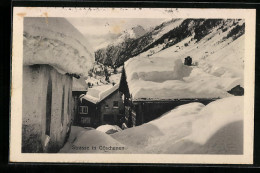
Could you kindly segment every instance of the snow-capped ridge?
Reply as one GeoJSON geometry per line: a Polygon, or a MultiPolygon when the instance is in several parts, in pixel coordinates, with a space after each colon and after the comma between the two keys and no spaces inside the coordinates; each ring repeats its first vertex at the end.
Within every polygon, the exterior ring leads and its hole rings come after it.
{"type": "MultiPolygon", "coordinates": [[[[183,46],[186,47],[192,43],[197,44],[201,43],[202,41],[206,42],[211,40],[211,38],[216,37],[218,33],[222,37],[219,37],[219,43],[223,42],[226,43],[231,42],[242,36],[244,33],[244,20],[238,19],[194,19],[172,19],[157,26],[153,30],[149,31],[139,38],[121,42],[122,41],[117,42],[112,45],[102,49],[95,52],[95,59],[100,62],[106,65],[112,65],[121,66],[124,62],[130,58],[137,56],[141,54],[146,54],[150,56],[159,52],[166,49],[176,45],[182,42],[188,38],[192,39],[186,42],[185,42],[183,46]],[[204,39],[207,38],[208,40],[204,39]]],[[[124,40],[123,35],[121,40],[124,40]]]]}
{"type": "Polygon", "coordinates": [[[130,29],[128,29],[122,32],[122,34],[111,44],[107,46],[115,46],[123,42],[128,40],[129,39],[136,39],[142,36],[146,33],[146,31],[142,26],[138,25],[139,26],[136,26],[130,29]]]}

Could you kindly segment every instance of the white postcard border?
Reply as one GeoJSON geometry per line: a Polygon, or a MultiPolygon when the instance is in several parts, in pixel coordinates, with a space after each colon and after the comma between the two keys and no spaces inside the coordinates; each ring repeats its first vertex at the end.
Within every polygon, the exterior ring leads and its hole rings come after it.
{"type": "Polygon", "coordinates": [[[101,8],[65,8],[43,7],[14,7],[13,14],[13,25],[12,64],[11,100],[10,145],[10,162],[51,162],[62,163],[66,162],[75,163],[192,163],[235,164],[253,164],[253,142],[254,120],[254,82],[255,73],[254,69],[255,65],[255,33],[256,9],[193,9],[177,8],[179,9],[161,8],[101,8]],[[245,52],[244,87],[245,91],[244,100],[244,155],[213,155],[165,154],[91,154],[87,153],[73,154],[59,154],[41,153],[37,154],[21,153],[22,119],[22,77],[23,33],[23,18],[25,17],[57,17],[91,17],[104,18],[108,17],[113,18],[194,18],[240,18],[245,19],[245,52]]]}

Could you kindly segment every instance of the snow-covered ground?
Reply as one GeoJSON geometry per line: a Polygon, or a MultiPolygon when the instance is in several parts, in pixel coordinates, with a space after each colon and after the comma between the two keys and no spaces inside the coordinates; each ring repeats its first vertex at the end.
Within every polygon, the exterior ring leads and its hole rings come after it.
{"type": "Polygon", "coordinates": [[[163,115],[157,119],[145,124],[114,133],[110,135],[104,133],[97,130],[88,130],[73,126],[71,135],[68,142],[60,152],[92,152],[103,153],[102,146],[125,147],[121,150],[106,150],[106,152],[115,153],[150,153],[159,154],[159,153],[170,154],[243,154],[243,96],[233,96],[215,101],[205,106],[205,105],[196,102],[183,105],[176,108],[163,115]],[[80,151],[74,148],[77,146],[86,147],[98,146],[96,150],[91,149],[80,151]]]}
{"type": "Polygon", "coordinates": [[[93,77],[89,77],[84,81],[88,84],[89,83],[93,85],[94,87],[98,86],[107,85],[114,83],[116,84],[120,82],[121,74],[122,73],[118,73],[116,74],[111,74],[110,78],[109,76],[109,81],[108,83],[105,79],[105,76],[97,76],[93,77]]]}
{"type": "Polygon", "coordinates": [[[183,19],[174,19],[163,23],[163,25],[167,26],[162,28],[164,29],[159,29],[159,30],[155,32],[158,32],[153,35],[153,39],[156,40],[158,39],[165,34],[171,30],[172,30],[180,25],[183,21],[183,19]]]}
{"type": "Polygon", "coordinates": [[[105,124],[107,125],[102,125],[96,128],[96,130],[103,132],[108,134],[113,133],[120,131],[122,131],[122,129],[116,125],[111,125],[105,124]]]}
{"type": "Polygon", "coordinates": [[[156,153],[163,153],[167,154],[176,153],[183,153],[188,154],[197,153],[206,154],[210,153],[219,154],[231,153],[236,154],[241,154],[243,150],[242,144],[243,142],[243,127],[242,123],[243,119],[243,97],[228,97],[230,98],[221,99],[217,101],[213,102],[206,106],[200,103],[196,103],[196,102],[180,106],[157,119],[141,126],[125,130],[119,133],[111,135],[120,142],[126,145],[128,144],[136,150],[133,152],[156,153]]]}
{"type": "Polygon", "coordinates": [[[75,126],[72,126],[72,128],[71,133],[67,142],[64,146],[59,152],[62,153],[112,153],[116,153],[120,152],[121,153],[126,151],[127,150],[126,146],[117,141],[110,136],[103,132],[96,130],[90,130],[75,126]],[[114,147],[114,151],[113,149],[112,147],[114,147]]]}

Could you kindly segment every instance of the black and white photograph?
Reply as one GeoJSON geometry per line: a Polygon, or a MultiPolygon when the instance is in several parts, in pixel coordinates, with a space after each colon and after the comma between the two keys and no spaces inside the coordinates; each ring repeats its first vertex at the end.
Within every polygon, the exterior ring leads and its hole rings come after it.
{"type": "Polygon", "coordinates": [[[11,123],[10,152],[14,161],[25,161],[58,162],[74,162],[140,163],[251,163],[253,156],[254,62],[254,26],[255,11],[247,9],[175,9],[123,8],[83,8],[79,9],[27,8],[17,7],[14,15],[12,81],[11,123]]]}

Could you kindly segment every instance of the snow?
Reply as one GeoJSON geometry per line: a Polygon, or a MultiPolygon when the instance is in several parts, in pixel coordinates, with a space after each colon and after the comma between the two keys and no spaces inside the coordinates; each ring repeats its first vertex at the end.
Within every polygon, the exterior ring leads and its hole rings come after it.
{"type": "Polygon", "coordinates": [[[243,150],[243,134],[241,134],[243,130],[243,126],[241,122],[243,121],[243,97],[230,97],[215,101],[205,106],[202,104],[196,102],[180,106],[167,113],[159,118],[148,123],[110,135],[123,144],[127,145],[133,149],[127,152],[156,153],[164,153],[169,154],[173,153],[198,154],[225,154],[229,153],[234,154],[240,154],[243,150]]]}
{"type": "Polygon", "coordinates": [[[168,58],[164,58],[162,62],[162,57],[137,57],[132,59],[131,59],[125,63],[125,67],[128,85],[133,100],[150,99],[154,100],[169,99],[177,99],[200,98],[221,98],[231,96],[226,92],[232,88],[241,83],[241,78],[218,77],[205,72],[201,69],[197,67],[191,66],[187,66],[183,65],[181,59],[168,58]]]}
{"type": "Polygon", "coordinates": [[[94,61],[93,51],[90,45],[84,36],[64,18],[25,18],[24,23],[24,54],[23,59],[24,65],[43,64],[48,64],[52,66],[57,69],[61,73],[68,73],[82,75],[87,76],[90,68],[91,68],[94,61]]]}
{"type": "Polygon", "coordinates": [[[231,22],[226,25],[231,28],[224,32],[215,28],[205,37],[198,42],[194,39],[194,35],[189,36],[176,44],[168,48],[162,50],[164,44],[161,44],[144,52],[138,56],[132,58],[125,62],[125,68],[128,86],[133,100],[151,100],[174,99],[197,98],[222,98],[232,96],[226,92],[238,85],[244,87],[244,77],[243,73],[244,65],[244,34],[235,40],[231,38],[224,40],[223,39],[233,27],[231,22]],[[194,64],[193,66],[186,66],[183,64],[184,60],[187,56],[191,56],[194,64]],[[184,45],[188,43],[188,47],[184,45]]]}
{"type": "Polygon", "coordinates": [[[114,46],[118,45],[123,42],[127,40],[128,39],[136,39],[144,35],[146,32],[142,26],[138,25],[139,26],[136,26],[130,29],[128,29],[122,32],[122,36],[121,34],[115,41],[114,40],[112,44],[109,44],[114,46]]]}
{"type": "Polygon", "coordinates": [[[73,82],[72,91],[87,91],[88,87],[84,79],[82,78],[78,78],[80,79],[73,78],[73,82]]]}
{"type": "Polygon", "coordinates": [[[116,139],[122,143],[130,146],[137,149],[137,151],[144,153],[167,153],[167,151],[163,151],[166,147],[164,146],[166,142],[170,147],[178,140],[182,138],[191,133],[191,124],[195,117],[195,116],[204,106],[203,104],[194,102],[196,103],[192,103],[180,106],[178,108],[174,109],[163,115],[157,119],[143,125],[128,129],[118,133],[111,135],[116,139]]]}
{"type": "Polygon", "coordinates": [[[97,128],[96,129],[96,130],[106,133],[112,130],[116,132],[121,131],[122,131],[122,129],[116,125],[102,125],[97,128]]]}
{"type": "MultiPolygon", "coordinates": [[[[111,74],[110,78],[109,76],[110,83],[111,83],[115,82],[113,83],[119,83],[121,78],[121,72],[116,73],[118,74],[111,74]]],[[[119,70],[120,70],[120,69],[119,68],[119,70]]]]}
{"type": "Polygon", "coordinates": [[[222,71],[218,76],[221,77],[222,75],[232,77],[243,77],[243,70],[244,64],[243,66],[244,54],[244,35],[243,35],[234,41],[230,38],[224,41],[221,39],[226,36],[229,30],[222,32],[216,30],[213,31],[199,42],[196,44],[196,40],[192,40],[193,35],[176,44],[153,55],[154,56],[168,58],[179,58],[183,60],[185,57],[190,56],[192,57],[194,62],[198,62],[199,68],[203,69],[206,72],[217,76],[217,70],[222,71]],[[184,45],[184,43],[190,43],[186,48],[184,45]]]}
{"type": "Polygon", "coordinates": [[[116,46],[121,44],[127,40],[130,39],[136,39],[142,36],[147,32],[142,26],[138,25],[137,26],[130,28],[132,29],[127,29],[125,30],[112,42],[108,40],[95,47],[95,51],[97,51],[101,49],[106,49],[107,47],[116,46]]]}
{"type": "Polygon", "coordinates": [[[204,145],[214,133],[221,128],[230,123],[243,120],[243,97],[230,97],[232,98],[227,98],[215,101],[216,102],[211,103],[204,108],[199,114],[199,118],[194,121],[192,127],[192,133],[185,139],[204,145]],[[199,135],[202,134],[204,135],[199,135]]]}
{"type": "Polygon", "coordinates": [[[95,130],[89,130],[82,128],[74,126],[72,126],[71,134],[70,135],[69,139],[62,149],[58,152],[61,153],[105,153],[109,152],[111,153],[124,152],[125,146],[108,135],[107,134],[94,129],[95,130]],[[112,147],[119,147],[122,149],[120,150],[112,150],[113,148],[112,147]],[[104,149],[103,146],[107,147],[107,149],[104,149]],[[109,148],[111,146],[111,151],[109,148]],[[92,148],[95,147],[95,149],[92,148]]]}
{"type": "Polygon", "coordinates": [[[82,98],[95,104],[98,104],[96,103],[100,102],[108,96],[118,89],[119,85],[120,84],[115,84],[114,86],[111,84],[107,85],[96,86],[92,88],[89,88],[87,94],[84,96],[82,98]]]}
{"type": "Polygon", "coordinates": [[[154,120],[144,124],[111,134],[106,134],[105,131],[116,128],[114,126],[106,125],[101,126],[96,129],[90,130],[78,127],[72,126],[71,134],[68,141],[60,151],[61,152],[85,152],[98,153],[102,152],[121,153],[131,153],[176,154],[243,154],[243,148],[243,96],[234,96],[225,98],[212,102],[206,106],[197,102],[182,105],[166,113],[160,117],[154,120]],[[91,147],[92,146],[101,146],[124,147],[124,150],[110,151],[112,150],[76,150],[75,146],[91,147]]]}
{"type": "Polygon", "coordinates": [[[90,83],[91,84],[96,85],[100,84],[100,78],[94,77],[88,77],[85,81],[86,83],[90,83]]]}
{"type": "Polygon", "coordinates": [[[172,30],[178,26],[183,22],[183,19],[173,19],[173,20],[166,22],[162,23],[165,25],[166,25],[166,26],[159,30],[158,33],[157,33],[153,35],[153,39],[156,40],[158,39],[171,30],[172,30]]]}

